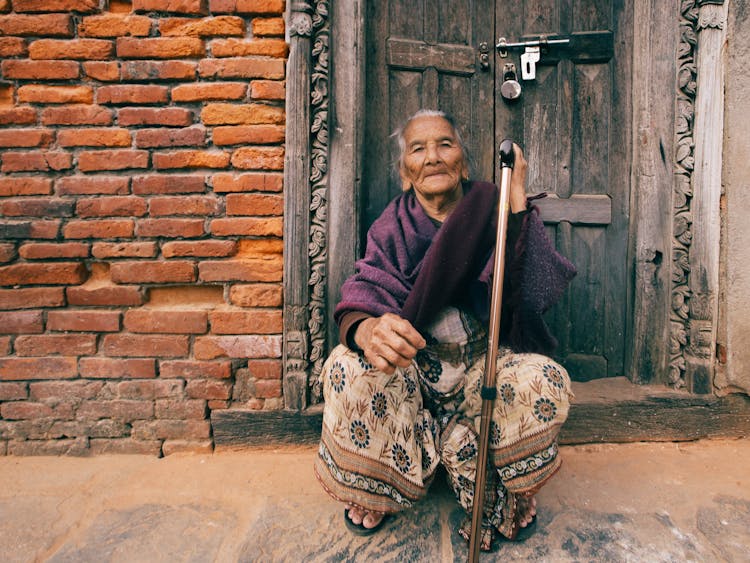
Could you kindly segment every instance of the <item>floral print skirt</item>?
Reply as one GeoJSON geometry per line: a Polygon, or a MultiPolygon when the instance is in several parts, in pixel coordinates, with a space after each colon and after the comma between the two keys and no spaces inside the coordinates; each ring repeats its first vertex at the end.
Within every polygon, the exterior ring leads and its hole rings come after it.
{"type": "MultiPolygon", "coordinates": [[[[480,390],[485,358],[474,345],[483,338],[481,331],[474,331],[464,315],[455,311],[445,321],[459,327],[453,333],[469,333],[449,343],[428,336],[428,345],[407,368],[399,368],[389,375],[373,368],[362,355],[339,344],[324,364],[322,376],[325,403],[322,436],[315,464],[316,475],[323,486],[334,498],[369,510],[392,513],[408,508],[426,494],[439,463],[443,464],[459,503],[470,513],[472,509],[481,405],[480,390]]],[[[564,368],[547,357],[535,354],[517,354],[502,350],[497,361],[496,381],[497,395],[494,404],[490,432],[488,477],[484,512],[486,525],[490,524],[502,533],[509,529],[517,495],[535,491],[560,467],[556,437],[567,416],[570,394],[570,381],[564,368]]]]}

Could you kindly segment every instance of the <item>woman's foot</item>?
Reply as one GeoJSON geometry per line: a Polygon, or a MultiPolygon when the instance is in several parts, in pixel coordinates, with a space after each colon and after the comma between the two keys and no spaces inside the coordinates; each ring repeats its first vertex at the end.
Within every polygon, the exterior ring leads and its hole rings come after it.
{"type": "Polygon", "coordinates": [[[387,515],[383,512],[371,511],[366,510],[347,504],[344,512],[345,522],[350,531],[358,535],[369,535],[380,529],[387,515]]]}
{"type": "Polygon", "coordinates": [[[525,528],[533,522],[536,516],[536,509],[537,503],[534,496],[528,497],[521,497],[518,499],[517,518],[518,523],[521,528],[525,528]]]}

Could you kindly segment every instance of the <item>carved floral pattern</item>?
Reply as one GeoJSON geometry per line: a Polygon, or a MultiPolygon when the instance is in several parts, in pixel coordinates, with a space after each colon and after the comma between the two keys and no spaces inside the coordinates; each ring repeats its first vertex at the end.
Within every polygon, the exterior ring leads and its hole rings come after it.
{"type": "Polygon", "coordinates": [[[327,255],[327,178],[328,154],[328,107],[329,103],[328,72],[330,24],[329,19],[329,0],[318,0],[315,4],[312,16],[313,38],[312,46],[311,103],[311,200],[310,207],[311,217],[309,247],[310,273],[309,285],[311,290],[308,325],[310,333],[310,343],[309,358],[311,369],[309,374],[310,400],[312,404],[319,403],[322,399],[322,388],[318,377],[325,359],[327,318],[326,313],[325,287],[327,279],[326,269],[327,255]]]}

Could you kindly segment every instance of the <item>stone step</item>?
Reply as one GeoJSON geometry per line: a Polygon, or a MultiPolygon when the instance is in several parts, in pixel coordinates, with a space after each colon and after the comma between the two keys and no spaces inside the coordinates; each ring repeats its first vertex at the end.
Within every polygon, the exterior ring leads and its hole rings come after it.
{"type": "MultiPolygon", "coordinates": [[[[651,441],[682,441],[722,437],[750,437],[750,398],[744,395],[730,395],[723,397],[711,395],[696,395],[657,385],[636,385],[621,377],[573,383],[574,400],[568,418],[560,434],[561,444],[651,441]]],[[[322,405],[316,405],[303,411],[262,411],[235,409],[213,411],[211,417],[214,441],[217,447],[237,447],[282,444],[309,444],[317,442],[320,436],[322,421],[322,405]]]]}

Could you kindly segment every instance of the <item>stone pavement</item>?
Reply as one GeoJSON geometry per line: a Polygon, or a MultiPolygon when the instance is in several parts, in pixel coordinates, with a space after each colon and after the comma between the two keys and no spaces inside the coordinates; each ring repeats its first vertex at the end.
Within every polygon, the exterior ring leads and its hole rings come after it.
{"type": "MultiPolygon", "coordinates": [[[[216,452],[212,455],[174,455],[161,459],[143,456],[103,456],[87,458],[0,456],[0,560],[6,562],[95,562],[404,561],[446,562],[466,560],[467,546],[453,530],[461,516],[444,481],[436,482],[428,498],[411,511],[390,520],[382,531],[369,539],[351,536],[343,526],[341,506],[324,495],[311,470],[315,449],[306,446],[216,452]]],[[[564,463],[560,472],[538,496],[540,511],[537,533],[522,544],[504,543],[497,552],[482,556],[480,561],[722,561],[750,561],[750,439],[671,443],[571,446],[562,448],[564,463]]]]}

